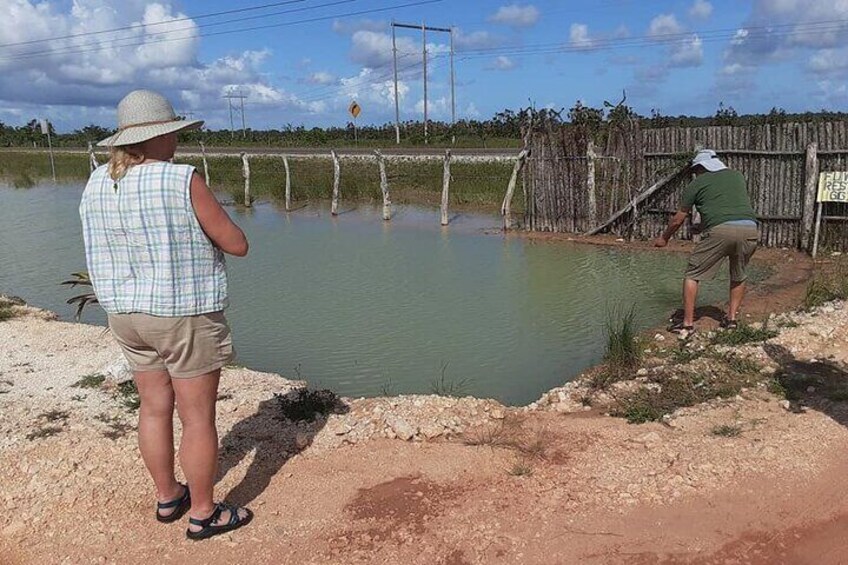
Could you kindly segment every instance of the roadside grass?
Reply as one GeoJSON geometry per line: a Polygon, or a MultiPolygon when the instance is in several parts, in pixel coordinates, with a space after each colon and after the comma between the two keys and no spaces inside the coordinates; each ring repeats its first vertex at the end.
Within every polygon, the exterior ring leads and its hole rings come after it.
{"type": "MultiPolygon", "coordinates": [[[[451,167],[450,204],[456,206],[476,206],[493,209],[501,204],[503,193],[511,175],[513,164],[508,161],[453,161],[451,167]]],[[[392,203],[438,205],[441,196],[443,176],[443,158],[396,158],[386,156],[386,167],[392,203]]],[[[328,150],[326,155],[289,157],[292,201],[297,202],[326,200],[331,199],[334,175],[333,163],[328,150]]],[[[346,202],[382,202],[379,168],[376,158],[369,156],[340,156],[340,197],[342,205],[346,202]]],[[[285,171],[281,151],[279,155],[254,155],[250,160],[252,198],[283,202],[285,194],[285,171]]],[[[207,156],[210,172],[210,183],[214,190],[228,193],[235,204],[244,205],[244,182],[241,157],[235,156],[207,156]]],[[[202,171],[201,157],[177,155],[179,162],[190,164],[202,171]]],[[[515,198],[516,211],[521,213],[523,204],[521,198],[515,198]]]]}
{"type": "MultiPolygon", "coordinates": [[[[513,168],[512,160],[454,160],[451,165],[450,206],[475,206],[493,210],[499,207],[513,168]]],[[[444,159],[440,156],[424,158],[405,158],[386,155],[386,165],[392,203],[438,205],[441,197],[444,159]]],[[[327,200],[331,197],[333,182],[333,164],[328,148],[325,155],[289,157],[293,201],[298,202],[327,200]]],[[[340,156],[340,189],[342,206],[346,202],[382,201],[379,168],[376,157],[370,156],[340,156]]],[[[29,188],[52,179],[49,159],[45,153],[0,151],[0,179],[18,188],[29,188]]],[[[254,200],[266,199],[276,202],[284,201],[285,173],[282,156],[285,151],[282,147],[277,155],[253,155],[250,160],[251,176],[251,195],[254,200]]],[[[233,203],[244,205],[242,163],[240,155],[207,157],[210,173],[210,183],[214,191],[230,194],[233,203]]],[[[89,175],[88,155],[56,152],[55,157],[58,182],[84,181],[89,175]]],[[[176,154],[176,162],[194,165],[202,175],[202,157],[176,154]]],[[[524,200],[516,196],[513,207],[517,214],[523,212],[524,200]]],[[[98,154],[98,160],[103,163],[106,156],[98,154]]]]}

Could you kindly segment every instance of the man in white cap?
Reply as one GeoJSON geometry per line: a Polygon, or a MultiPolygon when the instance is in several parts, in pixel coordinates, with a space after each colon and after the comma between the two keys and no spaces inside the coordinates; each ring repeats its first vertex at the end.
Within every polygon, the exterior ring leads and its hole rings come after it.
{"type": "Polygon", "coordinates": [[[683,319],[672,324],[669,330],[686,339],[694,332],[694,312],[700,281],[712,279],[725,258],[729,258],[730,270],[730,299],[727,313],[721,324],[723,328],[733,329],[737,327],[736,316],[745,294],[748,264],[757,247],[759,236],[755,213],[751,205],[744,176],[737,171],[729,169],[712,150],[700,150],[692,161],[692,168],[696,178],[684,189],[679,210],[673,217],[663,234],[655,240],[655,247],[665,247],[670,239],[684,223],[695,205],[701,217],[702,238],[691,255],[684,278],[683,298],[684,308],[683,319]]]}

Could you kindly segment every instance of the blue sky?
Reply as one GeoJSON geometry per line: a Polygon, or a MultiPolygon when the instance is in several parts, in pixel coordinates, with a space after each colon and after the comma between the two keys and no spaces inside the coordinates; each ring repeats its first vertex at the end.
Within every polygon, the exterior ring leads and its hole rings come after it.
{"type": "MultiPolygon", "coordinates": [[[[167,94],[179,111],[206,118],[211,128],[227,127],[228,115],[223,95],[232,88],[246,92],[247,126],[261,128],[291,125],[345,125],[348,105],[354,97],[363,108],[361,123],[382,123],[393,119],[390,20],[456,28],[457,117],[487,117],[502,109],[534,105],[569,108],[578,99],[591,106],[619,100],[625,90],[630,104],[645,115],[655,108],[667,115],[714,113],[720,101],[742,112],[764,112],[777,105],[791,111],[846,108],[848,89],[848,0],[538,0],[520,3],[500,0],[444,0],[403,7],[423,0],[295,0],[259,10],[246,10],[274,0],[161,0],[155,3],[139,0],[3,0],[9,12],[0,22],[0,121],[17,125],[37,116],[49,116],[61,132],[89,123],[114,125],[114,104],[129,90],[149,87],[167,94]],[[243,12],[210,17],[206,14],[238,9],[243,12]],[[237,33],[231,31],[256,26],[274,26],[237,33]]],[[[422,116],[421,33],[404,29],[398,33],[402,119],[418,119],[422,116]]],[[[451,118],[447,34],[428,35],[430,117],[446,120],[451,118]]]]}

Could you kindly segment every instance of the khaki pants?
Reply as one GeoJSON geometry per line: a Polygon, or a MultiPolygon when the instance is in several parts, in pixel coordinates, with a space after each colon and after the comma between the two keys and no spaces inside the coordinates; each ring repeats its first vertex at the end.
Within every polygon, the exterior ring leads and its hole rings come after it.
{"type": "Polygon", "coordinates": [[[758,229],[754,226],[727,224],[721,224],[706,231],[690,256],[685,278],[699,281],[712,279],[718,270],[724,258],[728,258],[730,265],[730,281],[737,283],[747,280],[747,267],[750,260],[757,248],[759,237],[758,229]]]}

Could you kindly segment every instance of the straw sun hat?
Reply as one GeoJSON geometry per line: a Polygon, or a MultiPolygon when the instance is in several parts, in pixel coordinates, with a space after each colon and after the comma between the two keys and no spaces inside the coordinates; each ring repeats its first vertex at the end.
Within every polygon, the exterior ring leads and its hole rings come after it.
{"type": "Polygon", "coordinates": [[[177,117],[171,104],[161,94],[148,90],[135,90],[126,95],[119,103],[117,108],[118,124],[118,129],[115,134],[99,142],[97,146],[122,146],[140,143],[159,136],[180,131],[200,128],[204,124],[203,120],[183,120],[177,117]]]}

